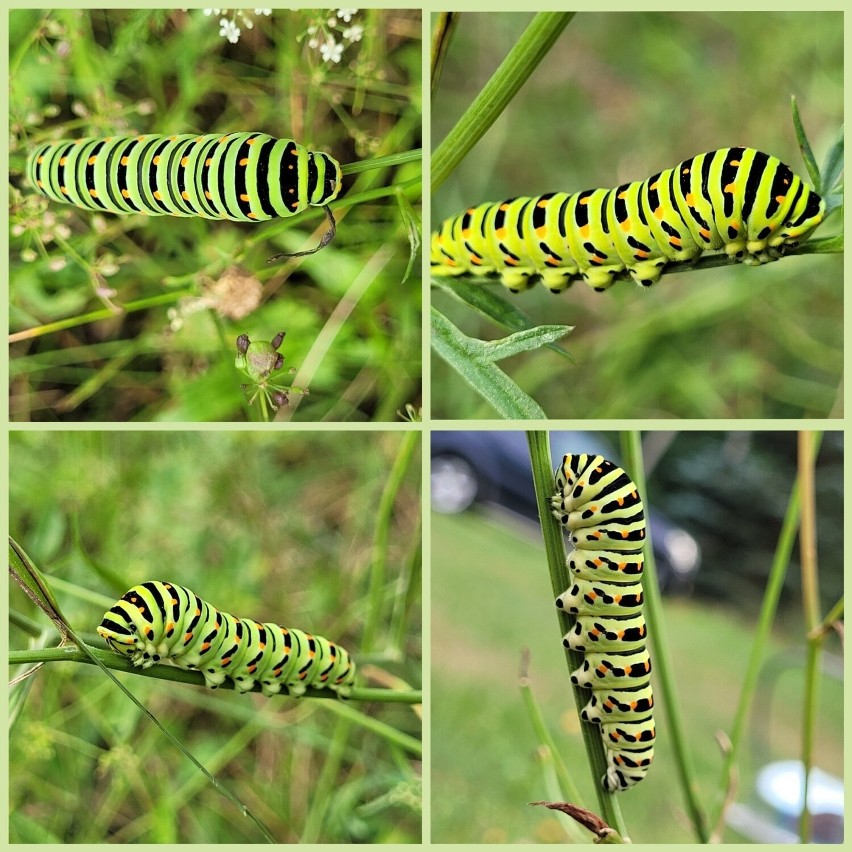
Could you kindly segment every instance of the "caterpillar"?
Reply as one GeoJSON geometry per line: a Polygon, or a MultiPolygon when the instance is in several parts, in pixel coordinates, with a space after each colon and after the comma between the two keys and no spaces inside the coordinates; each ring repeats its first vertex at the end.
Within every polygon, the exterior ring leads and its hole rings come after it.
{"type": "Polygon", "coordinates": [[[596,291],[606,291],[615,280],[629,276],[642,287],[652,286],[672,262],[693,262],[704,252],[724,249],[730,259],[749,265],[758,265],[778,259],[807,238],[825,217],[825,201],[777,158],[750,148],[735,147],[700,154],[642,181],[631,182],[612,189],[594,189],[571,194],[562,191],[536,197],[520,197],[493,204],[482,204],[442,223],[431,239],[431,266],[434,276],[495,275],[514,293],[529,289],[539,278],[554,294],[566,289],[581,278],[596,291]]]}
{"type": "Polygon", "coordinates": [[[310,206],[325,206],[337,196],[342,185],[340,164],[325,153],[312,152],[290,139],[277,139],[257,131],[225,134],[128,135],[49,142],[36,147],[27,158],[26,172],[29,183],[46,198],[92,210],[121,214],[190,216],[237,221],[260,221],[291,216],[310,206]]]}
{"type": "Polygon", "coordinates": [[[201,670],[208,688],[217,688],[229,677],[238,692],[249,692],[258,682],[264,695],[273,696],[285,687],[292,696],[302,696],[308,687],[329,689],[344,697],[351,691],[356,668],[347,650],[325,638],[298,630],[236,617],[218,610],[185,587],[162,581],[148,581],[132,587],[105,613],[97,631],[111,649],[129,658],[134,666],[144,669],[160,661],[167,661],[185,670],[201,670]]]}
{"type": "Polygon", "coordinates": [[[567,558],[567,565],[574,578],[571,587],[556,599],[557,608],[576,616],[576,622],[562,640],[565,647],[584,653],[583,664],[569,675],[573,684],[591,689],[591,698],[580,713],[582,719],[599,725],[607,757],[607,770],[600,782],[608,792],[623,791],[644,778],[653,757],[654,746],[653,695],[650,683],[651,661],[646,646],[646,627],[642,613],[643,595],[641,581],[645,535],[645,518],[642,500],[634,483],[622,469],[599,455],[565,455],[555,474],[555,491],[551,499],[552,512],[569,532],[573,549],[567,558]]]}

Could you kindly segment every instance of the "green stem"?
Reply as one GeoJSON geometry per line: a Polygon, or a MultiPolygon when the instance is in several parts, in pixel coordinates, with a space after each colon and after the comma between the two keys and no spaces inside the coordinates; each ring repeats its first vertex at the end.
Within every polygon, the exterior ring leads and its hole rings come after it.
{"type": "MultiPolygon", "coordinates": [[[[754,699],[761,667],[764,661],[777,608],[796,538],[799,523],[800,503],[800,485],[798,478],[792,488],[772,562],[755,634],[739,699],[732,724],[729,749],[725,753],[718,791],[719,802],[711,822],[714,827],[714,836],[722,830],[730,780],[736,766],[745,727],[754,699]]],[[[816,438],[814,453],[820,439],[816,438]]]]}
{"type": "MultiPolygon", "coordinates": [[[[647,524],[643,576],[644,614],[649,627],[649,638],[653,645],[653,668],[655,676],[655,691],[659,691],[667,711],[666,716],[667,728],[693,829],[700,843],[707,843],[709,839],[707,818],[702,806],[692,758],[688,748],[684,722],[678,699],[672,663],[669,652],[670,645],[665,632],[662,604],[652,546],[650,524],[647,524]]],[[[636,431],[622,433],[622,450],[625,466],[643,498],[647,520],[650,501],[646,485],[640,433],[636,431]]]]}
{"type": "Polygon", "coordinates": [[[811,817],[808,805],[809,779],[812,766],[820,681],[819,674],[822,643],[822,637],[816,631],[821,621],[819,602],[818,568],[816,546],[816,503],[814,477],[814,467],[819,439],[811,432],[801,430],[798,434],[798,475],[801,491],[800,559],[802,578],[802,601],[807,642],[803,698],[802,747],[803,781],[802,810],[800,816],[800,842],[809,843],[811,835],[811,817]]]}
{"type": "Polygon", "coordinates": [[[381,496],[377,511],[372,543],[372,554],[368,596],[370,602],[368,607],[371,617],[367,620],[360,643],[361,653],[369,653],[374,647],[380,621],[384,621],[383,615],[386,611],[383,600],[387,592],[386,573],[389,534],[393,515],[393,508],[398,494],[403,484],[414,453],[420,444],[420,433],[412,431],[403,434],[398,451],[381,496]]]}
{"type": "MultiPolygon", "coordinates": [[[[130,660],[117,654],[94,647],[89,647],[89,651],[107,668],[145,677],[200,686],[204,685],[203,676],[198,672],[191,672],[168,665],[155,665],[145,670],[134,667],[130,660]]],[[[83,651],[68,647],[19,651],[10,651],[8,657],[9,665],[30,664],[40,662],[73,662],[96,665],[83,651]]],[[[387,703],[422,704],[422,692],[418,690],[395,690],[361,687],[353,687],[347,701],[366,701],[387,703]]],[[[333,690],[308,688],[304,698],[337,699],[337,694],[333,690]]],[[[218,689],[225,690],[234,688],[232,681],[227,680],[218,689]]],[[[288,697],[286,692],[282,692],[281,697],[288,697]]]]}
{"type": "MultiPolygon", "coordinates": [[[[549,500],[554,488],[554,482],[548,433],[543,431],[527,431],[527,435],[536,497],[554,598],[561,594],[570,584],[568,573],[562,528],[552,514],[549,500]]],[[[600,809],[600,816],[624,839],[627,835],[626,829],[615,794],[605,791],[600,779],[605,775],[607,768],[605,749],[599,728],[596,724],[580,720],[581,730],[590,765],[600,809]]],[[[588,699],[588,693],[583,687],[571,684],[578,716],[588,699]]],[[[559,622],[560,636],[564,635],[573,625],[574,617],[554,607],[559,622]]],[[[579,667],[583,661],[583,654],[569,649],[564,649],[569,672],[579,667]]]]}
{"type": "Polygon", "coordinates": [[[499,116],[546,55],[576,13],[572,12],[559,13],[542,12],[537,14],[500,66],[453,129],[433,153],[431,161],[431,185],[433,193],[442,183],[499,116]]]}
{"type": "MultiPolygon", "coordinates": [[[[85,314],[60,320],[8,335],[10,343],[41,337],[64,329],[77,327],[89,323],[108,319],[115,316],[115,312],[108,309],[101,309],[85,314]]],[[[163,305],[173,304],[182,298],[194,295],[191,291],[183,291],[163,294],[142,299],[122,305],[121,313],[129,313],[163,305]]]]}

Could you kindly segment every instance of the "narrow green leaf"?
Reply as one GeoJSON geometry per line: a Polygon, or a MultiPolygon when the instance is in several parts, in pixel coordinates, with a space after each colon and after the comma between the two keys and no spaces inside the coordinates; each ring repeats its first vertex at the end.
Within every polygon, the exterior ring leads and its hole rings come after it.
{"type": "Polygon", "coordinates": [[[433,307],[431,311],[432,323],[432,347],[459,375],[503,417],[509,419],[546,419],[546,415],[539,405],[519,388],[509,377],[488,359],[471,354],[481,349],[482,343],[466,336],[433,307]]]}
{"type": "Polygon", "coordinates": [[[400,189],[395,195],[401,218],[407,234],[410,247],[409,259],[401,279],[403,284],[408,280],[421,245],[421,222],[411,202],[400,189]]]}
{"type": "MultiPolygon", "coordinates": [[[[434,277],[432,281],[433,285],[440,288],[462,303],[473,309],[490,321],[511,332],[526,330],[536,327],[535,322],[530,316],[519,308],[517,300],[505,298],[499,291],[479,283],[479,279],[434,277]]],[[[571,354],[559,346],[549,342],[548,348],[573,362],[571,354]]],[[[573,326],[562,327],[573,331],[573,326]]]]}
{"type": "Polygon", "coordinates": [[[44,577],[20,545],[10,535],[9,540],[9,569],[11,575],[29,598],[46,614],[57,627],[63,642],[70,639],[76,642],[76,638],[61,610],[57,601],[44,577]]]}
{"type": "Polygon", "coordinates": [[[555,325],[542,325],[526,330],[516,332],[509,336],[495,341],[475,341],[483,346],[482,357],[490,361],[496,361],[544,346],[549,342],[553,342],[570,333],[571,327],[555,325]]]}
{"type": "Polygon", "coordinates": [[[791,96],[791,106],[792,118],[798,144],[812,184],[819,193],[822,184],[816,161],[811,146],[807,137],[802,123],[795,96],[791,96]]]}
{"type": "Polygon", "coordinates": [[[828,149],[822,168],[820,189],[823,196],[836,188],[841,182],[844,166],[844,131],[841,127],[836,142],[828,149]]]}
{"type": "Polygon", "coordinates": [[[432,98],[434,99],[442,71],[448,48],[456,29],[460,13],[454,12],[437,13],[432,40],[432,53],[431,82],[430,86],[432,98]]]}

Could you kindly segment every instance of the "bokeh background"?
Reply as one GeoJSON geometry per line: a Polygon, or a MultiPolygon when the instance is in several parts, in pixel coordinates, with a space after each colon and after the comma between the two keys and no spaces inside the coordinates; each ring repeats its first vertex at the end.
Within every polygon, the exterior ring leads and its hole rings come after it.
{"type": "MultiPolygon", "coordinates": [[[[779,157],[804,179],[808,179],[791,121],[790,96],[795,95],[817,162],[821,163],[843,124],[842,16],[840,12],[674,13],[578,13],[505,111],[432,198],[432,226],[474,204],[517,196],[612,186],[645,178],[703,151],[744,144],[779,157]]],[[[667,275],[647,292],[626,281],[599,295],[580,282],[558,297],[539,286],[519,296],[504,295],[538,323],[576,326],[560,343],[572,361],[544,348],[499,364],[552,417],[836,417],[842,415],[842,257],[814,255],[784,259],[760,269],[736,267],[667,275]]],[[[441,142],[532,20],[532,13],[462,14],[448,52],[432,111],[432,146],[441,142]]],[[[434,415],[445,418],[493,418],[497,416],[441,359],[433,356],[434,415]]],[[[507,334],[434,287],[432,302],[467,334],[490,340],[507,334]]],[[[815,232],[818,238],[839,231],[837,216],[815,232]]]]}
{"type": "MultiPolygon", "coordinates": [[[[129,588],[148,579],[170,580],[186,586],[217,607],[236,615],[316,631],[350,649],[360,667],[359,685],[414,690],[421,687],[420,466],[418,433],[295,434],[44,431],[11,435],[10,533],[48,578],[66,618],[89,644],[105,647],[94,631],[105,611],[129,588]],[[388,512],[364,510],[379,505],[391,482],[397,483],[388,512]]],[[[116,675],[217,778],[239,796],[268,827],[278,842],[418,842],[420,837],[419,753],[420,717],[416,705],[263,697],[120,674],[116,675]]],[[[84,664],[50,663],[12,689],[9,752],[11,842],[88,843],[263,843],[256,827],[210,787],[207,781],[99,669],[84,664]]],[[[10,648],[54,648],[59,638],[48,618],[12,583],[10,648]]]]}

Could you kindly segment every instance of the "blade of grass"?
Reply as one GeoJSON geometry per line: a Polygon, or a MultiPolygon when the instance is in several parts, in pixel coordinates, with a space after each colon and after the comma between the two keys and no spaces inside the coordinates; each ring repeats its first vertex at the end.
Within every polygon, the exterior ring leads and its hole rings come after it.
{"type": "Polygon", "coordinates": [[[731,728],[730,748],[725,752],[717,794],[718,800],[711,822],[714,837],[721,833],[725,814],[725,804],[727,800],[727,781],[736,765],[747,721],[755,696],[761,666],[765,659],[771,631],[798,530],[801,499],[800,483],[797,479],[792,488],[772,562],[758,620],[757,627],[731,728]]]}

